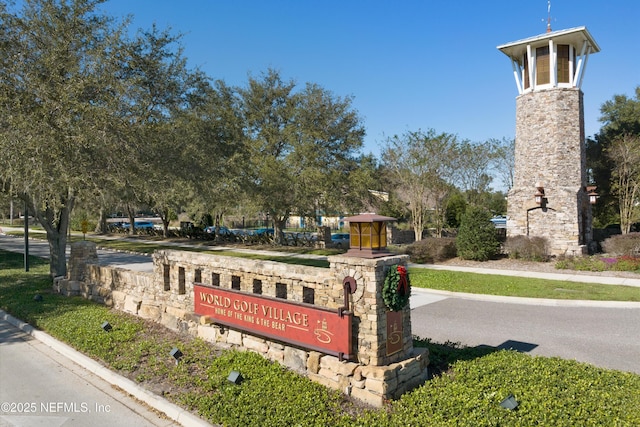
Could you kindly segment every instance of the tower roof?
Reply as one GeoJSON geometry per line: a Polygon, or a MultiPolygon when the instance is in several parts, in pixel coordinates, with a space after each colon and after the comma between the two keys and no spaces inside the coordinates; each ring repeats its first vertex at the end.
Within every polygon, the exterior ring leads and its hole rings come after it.
{"type": "Polygon", "coordinates": [[[579,48],[586,42],[589,45],[591,53],[596,53],[601,50],[585,26],[549,32],[536,36],[504,44],[496,47],[506,55],[513,59],[521,58],[523,54],[527,51],[527,45],[535,46],[540,45],[546,45],[551,38],[557,44],[569,44],[579,48]]]}

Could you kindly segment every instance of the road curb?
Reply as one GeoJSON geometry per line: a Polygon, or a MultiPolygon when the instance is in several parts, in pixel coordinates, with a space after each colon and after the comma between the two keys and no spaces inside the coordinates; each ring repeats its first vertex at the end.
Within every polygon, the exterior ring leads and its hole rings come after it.
{"type": "Polygon", "coordinates": [[[129,379],[117,374],[94,360],[63,343],[42,331],[36,329],[31,325],[5,312],[0,309],[0,318],[8,322],[17,328],[41,342],[88,371],[120,389],[159,412],[164,413],[167,417],[185,427],[211,427],[212,425],[188,411],[145,389],[129,379]]]}

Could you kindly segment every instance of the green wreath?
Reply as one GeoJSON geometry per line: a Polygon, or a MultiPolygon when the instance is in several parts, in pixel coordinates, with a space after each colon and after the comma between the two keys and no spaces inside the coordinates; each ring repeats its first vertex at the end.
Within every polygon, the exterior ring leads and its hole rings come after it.
{"type": "Polygon", "coordinates": [[[382,291],[382,296],[385,304],[390,311],[401,311],[406,305],[409,299],[411,293],[409,276],[406,267],[401,265],[392,265],[388,271],[385,279],[382,291]]]}

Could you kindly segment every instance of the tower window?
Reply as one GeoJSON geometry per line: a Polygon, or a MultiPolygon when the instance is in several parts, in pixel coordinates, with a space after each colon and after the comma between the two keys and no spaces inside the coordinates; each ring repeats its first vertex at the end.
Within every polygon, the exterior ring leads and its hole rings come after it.
{"type": "Polygon", "coordinates": [[[570,83],[570,74],[569,51],[570,53],[569,45],[557,45],[557,67],[558,83],[570,83]]]}
{"type": "Polygon", "coordinates": [[[549,47],[545,46],[536,49],[536,85],[550,84],[550,62],[549,47]]]}

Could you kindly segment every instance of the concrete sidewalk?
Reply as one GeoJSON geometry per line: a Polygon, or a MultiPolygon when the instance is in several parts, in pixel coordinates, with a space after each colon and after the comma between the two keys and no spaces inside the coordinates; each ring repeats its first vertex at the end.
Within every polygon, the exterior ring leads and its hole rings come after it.
{"type": "Polygon", "coordinates": [[[129,395],[159,412],[165,414],[167,418],[185,427],[210,427],[211,424],[188,411],[151,392],[132,381],[110,370],[96,361],[41,331],[1,310],[0,311],[0,319],[7,322],[36,339],[76,364],[112,385],[122,390],[129,395]]]}

